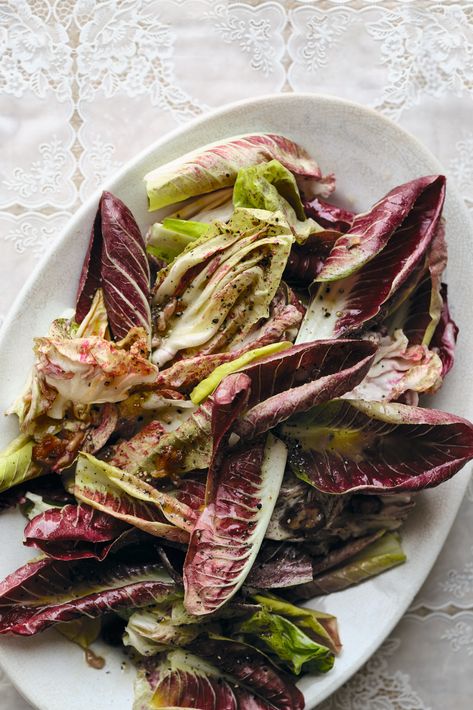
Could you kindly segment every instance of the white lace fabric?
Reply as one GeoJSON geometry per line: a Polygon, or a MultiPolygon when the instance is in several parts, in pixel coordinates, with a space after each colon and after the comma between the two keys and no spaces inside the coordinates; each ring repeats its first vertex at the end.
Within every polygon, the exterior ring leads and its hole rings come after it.
{"type": "MultiPolygon", "coordinates": [[[[23,282],[76,208],[113,172],[145,146],[175,127],[210,109],[230,101],[281,91],[315,91],[353,99],[386,114],[420,138],[448,169],[469,208],[473,210],[473,5],[469,0],[459,2],[331,0],[280,0],[237,2],[207,0],[0,0],[0,255],[0,324],[23,282]]],[[[324,710],[470,710],[472,702],[470,670],[473,654],[473,490],[471,486],[450,536],[430,576],[411,608],[389,639],[359,673],[322,706],[324,710]]],[[[0,679],[0,710],[22,710],[28,707],[4,678],[0,679]]]]}

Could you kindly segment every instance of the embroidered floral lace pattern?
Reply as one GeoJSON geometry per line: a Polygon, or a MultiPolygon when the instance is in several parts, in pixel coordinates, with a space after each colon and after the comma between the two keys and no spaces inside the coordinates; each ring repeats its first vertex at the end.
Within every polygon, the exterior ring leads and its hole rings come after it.
{"type": "MultiPolygon", "coordinates": [[[[62,229],[71,213],[128,159],[173,128],[212,108],[230,101],[281,91],[317,91],[355,100],[384,113],[419,137],[440,158],[473,214],[473,4],[467,0],[439,2],[410,0],[274,0],[237,2],[229,0],[0,0],[0,140],[3,148],[0,164],[0,326],[19,288],[62,229]]],[[[322,705],[323,710],[465,710],[471,706],[467,668],[473,653],[473,484],[431,575],[392,637],[344,687],[322,705]]],[[[28,706],[0,675],[0,710],[25,710],[28,706]]]]}

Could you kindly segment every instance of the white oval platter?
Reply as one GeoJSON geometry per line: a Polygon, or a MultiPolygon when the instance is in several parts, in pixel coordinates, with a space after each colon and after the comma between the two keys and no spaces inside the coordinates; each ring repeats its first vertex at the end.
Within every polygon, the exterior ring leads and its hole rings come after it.
{"type": "MultiPolygon", "coordinates": [[[[150,170],[204,144],[247,132],[274,132],[286,135],[304,146],[319,161],[323,171],[337,174],[337,196],[344,204],[362,212],[394,186],[421,175],[443,172],[434,157],[411,136],[372,110],[332,97],[309,94],[286,94],[237,103],[215,111],[163,137],[129,163],[102,187],[116,194],[131,208],[143,232],[156,217],[147,212],[146,195],[142,178],[150,170]]],[[[416,506],[403,530],[403,542],[409,562],[359,586],[310,603],[338,616],[344,649],[331,672],[322,676],[303,678],[300,684],[310,710],[342,685],[375,652],[412,601],[432,567],[453,522],[465,490],[470,471],[464,470],[448,483],[420,495],[416,506]]],[[[2,638],[0,642],[0,663],[18,689],[33,706],[45,710],[131,710],[134,672],[129,665],[122,667],[123,656],[107,647],[103,649],[108,663],[100,672],[85,665],[82,651],[52,630],[33,638],[2,638]]],[[[0,409],[4,411],[19,392],[32,362],[32,336],[46,333],[51,320],[72,306],[100,192],[96,193],[80,208],[20,293],[0,338],[0,371],[2,375],[0,409]]],[[[473,350],[473,330],[470,326],[470,305],[473,301],[473,250],[471,226],[463,202],[450,183],[444,213],[447,221],[449,301],[460,328],[457,361],[441,392],[431,401],[433,406],[473,419],[473,377],[470,363],[473,350]]],[[[1,543],[0,574],[2,578],[32,557],[31,550],[22,546],[23,518],[16,512],[6,512],[0,519],[1,543]]],[[[14,418],[1,420],[0,443],[2,447],[17,433],[14,418]]],[[[159,125],[149,127],[150,135],[159,136],[159,125]]]]}

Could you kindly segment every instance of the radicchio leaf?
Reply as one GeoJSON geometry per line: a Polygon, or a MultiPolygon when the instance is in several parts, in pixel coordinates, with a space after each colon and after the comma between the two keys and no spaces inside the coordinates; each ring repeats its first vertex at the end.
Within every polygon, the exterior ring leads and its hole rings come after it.
{"type": "Polygon", "coordinates": [[[348,232],[338,239],[316,280],[320,285],[315,291],[299,334],[299,339],[337,337],[356,330],[379,314],[382,308],[404,289],[411,288],[417,283],[411,284],[415,274],[418,282],[424,269],[425,255],[437,231],[445,194],[445,178],[441,176],[429,176],[402,185],[394,189],[368,212],[357,216],[348,232]]]}
{"type": "Polygon", "coordinates": [[[140,467],[140,463],[158,443],[165,431],[161,423],[157,420],[153,420],[142,428],[139,432],[129,439],[123,441],[111,447],[107,453],[107,462],[115,467],[130,473],[136,473],[140,467]]]}
{"type": "Polygon", "coordinates": [[[81,323],[89,311],[95,292],[102,287],[112,334],[117,339],[124,338],[132,327],[143,327],[149,338],[151,329],[151,315],[149,302],[150,274],[144,241],[133,215],[123,202],[109,192],[104,192],[101,197],[81,275],[76,304],[76,322],[81,323]]]}
{"type": "Polygon", "coordinates": [[[159,662],[147,661],[139,671],[135,687],[135,701],[132,710],[147,710],[151,707],[156,708],[182,708],[188,710],[197,704],[207,710],[301,710],[304,706],[302,694],[296,689],[285,675],[279,675],[260,660],[256,660],[256,652],[247,657],[255,663],[249,664],[244,657],[238,659],[235,652],[224,654],[222,670],[203,658],[178,649],[166,654],[159,662]]]}
{"type": "Polygon", "coordinates": [[[319,166],[304,149],[285,137],[274,134],[249,134],[231,138],[202,147],[152,171],[144,177],[151,211],[200,195],[234,185],[239,169],[276,159],[298,178],[305,192],[327,196],[334,188],[334,177],[323,178],[319,166]]]}
{"type": "Polygon", "coordinates": [[[337,240],[340,236],[341,232],[328,230],[324,230],[311,235],[305,240],[303,244],[293,244],[286,266],[284,273],[284,278],[292,285],[300,287],[306,287],[310,285],[323,269],[324,263],[337,240]]]}
{"type": "Polygon", "coordinates": [[[61,508],[52,508],[32,519],[25,528],[24,536],[26,546],[36,547],[55,559],[69,560],[87,558],[104,559],[118,538],[127,530],[128,526],[107,514],[96,510],[86,505],[73,505],[69,504],[61,508]]]}
{"type": "Polygon", "coordinates": [[[191,531],[196,515],[190,508],[169,494],[157,490],[136,476],[97,459],[90,455],[81,453],[78,458],[74,488],[74,493],[77,498],[87,504],[151,534],[180,542],[187,542],[187,533],[191,531]]]}
{"type": "Polygon", "coordinates": [[[307,216],[313,219],[319,224],[326,229],[335,230],[339,232],[346,233],[350,228],[355,218],[355,213],[345,209],[336,206],[316,197],[312,200],[304,203],[304,210],[307,216]]]}
{"type": "Polygon", "coordinates": [[[281,434],[289,445],[289,462],[293,472],[323,492],[337,494],[358,490],[373,491],[412,491],[435,486],[450,478],[473,457],[473,425],[465,419],[436,410],[391,403],[387,404],[357,400],[335,400],[327,404],[315,407],[309,413],[294,418],[281,427],[281,434]]]}
{"type": "Polygon", "coordinates": [[[442,363],[438,355],[423,345],[409,345],[408,340],[402,330],[397,330],[391,335],[381,336],[375,333],[369,334],[369,339],[377,343],[378,348],[368,374],[353,390],[342,396],[345,398],[387,402],[398,399],[407,392],[411,398],[423,392],[435,392],[440,386],[442,382],[442,363]]]}
{"type": "Polygon", "coordinates": [[[76,308],[75,319],[77,323],[81,323],[88,313],[91,307],[94,296],[101,285],[101,272],[100,268],[101,264],[102,239],[101,222],[101,212],[99,205],[93,224],[88,246],[81,273],[76,300],[76,308]]]}
{"type": "Polygon", "coordinates": [[[314,580],[307,584],[286,590],[290,598],[298,601],[310,599],[315,596],[329,594],[342,590],[388,570],[406,561],[406,556],[401,547],[399,536],[394,533],[387,533],[372,540],[374,536],[351,543],[354,554],[340,564],[326,571],[314,575],[314,580]]]}
{"type": "Polygon", "coordinates": [[[92,560],[83,560],[68,562],[46,558],[28,563],[5,579],[0,585],[0,634],[33,635],[58,622],[73,620],[82,616],[95,617],[111,611],[153,605],[176,594],[176,586],[153,557],[152,551],[145,551],[142,547],[132,555],[134,562],[125,562],[118,556],[112,556],[103,562],[92,560]]]}
{"type": "Polygon", "coordinates": [[[112,333],[116,339],[124,338],[132,327],[143,327],[149,336],[151,329],[151,315],[149,301],[150,275],[149,266],[145,251],[145,244],[133,215],[123,202],[109,192],[103,192],[100,205],[103,245],[101,259],[101,267],[102,285],[112,333]]]}
{"type": "Polygon", "coordinates": [[[437,352],[442,362],[442,378],[448,373],[453,366],[456,342],[459,330],[456,324],[450,314],[447,297],[447,288],[446,284],[442,284],[441,294],[443,302],[439,321],[432,337],[431,346],[433,350],[437,352]]]}
{"type": "Polygon", "coordinates": [[[129,333],[127,339],[117,344],[96,336],[70,339],[35,338],[35,350],[37,361],[35,367],[36,376],[52,394],[46,410],[48,416],[57,419],[62,419],[70,403],[86,405],[94,403],[117,402],[126,399],[131,388],[152,384],[156,381],[158,369],[146,358],[146,337],[143,330],[135,329],[129,333]]]}
{"type": "Polygon", "coordinates": [[[226,450],[219,472],[214,473],[214,480],[219,482],[209,487],[211,494],[193,529],[184,568],[185,605],[188,611],[196,615],[210,614],[221,606],[236,593],[243,583],[256,557],[275,504],[284,471],[286,457],[285,446],[269,434],[266,445],[260,439],[251,444],[226,450]]]}
{"type": "Polygon", "coordinates": [[[243,373],[251,379],[251,386],[248,404],[249,409],[235,424],[234,431],[246,439],[267,431],[294,414],[306,411],[319,402],[325,402],[349,391],[364,378],[372,362],[375,350],[375,346],[367,341],[339,340],[337,341],[320,341],[298,345],[245,367],[243,373]]]}
{"type": "Polygon", "coordinates": [[[304,710],[304,699],[302,694],[294,684],[291,677],[273,665],[271,661],[255,647],[241,641],[219,637],[215,634],[210,634],[210,638],[206,640],[204,648],[199,649],[201,654],[209,660],[217,658],[219,669],[224,673],[230,674],[270,704],[269,706],[283,710],[304,710]]]}
{"type": "Polygon", "coordinates": [[[274,589],[294,586],[310,582],[313,578],[311,557],[297,545],[285,542],[278,543],[270,542],[265,542],[262,547],[256,560],[245,582],[246,586],[261,589],[274,589]]]}
{"type": "Polygon", "coordinates": [[[413,291],[389,318],[387,324],[390,330],[397,328],[402,328],[408,339],[410,344],[429,345],[441,316],[443,302],[441,278],[447,263],[447,246],[445,236],[445,226],[444,221],[440,220],[429,251],[427,261],[427,267],[418,285],[413,291]]]}
{"type": "Polygon", "coordinates": [[[250,351],[289,340],[293,341],[296,335],[305,311],[290,289],[284,284],[276,293],[271,304],[269,317],[264,323],[249,334],[244,344],[230,352],[222,353],[215,353],[182,359],[159,373],[157,382],[157,386],[174,388],[186,394],[207,377],[218,367],[226,363],[230,363],[250,351]]]}

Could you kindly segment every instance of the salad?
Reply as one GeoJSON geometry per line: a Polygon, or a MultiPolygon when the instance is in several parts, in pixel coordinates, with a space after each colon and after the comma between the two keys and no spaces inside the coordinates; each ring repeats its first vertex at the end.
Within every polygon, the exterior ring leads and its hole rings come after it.
{"type": "Polygon", "coordinates": [[[194,708],[200,710],[302,710],[305,699],[295,683],[302,673],[328,673],[342,647],[335,616],[301,606],[303,601],[342,590],[405,562],[399,530],[415,504],[415,492],[445,482],[473,458],[473,425],[464,419],[429,407],[429,395],[439,390],[452,366],[458,330],[450,315],[443,273],[448,260],[442,211],[447,181],[442,175],[423,176],[396,187],[361,215],[341,208],[329,200],[336,183],[301,146],[278,134],[249,134],[207,146],[145,175],[152,225],[144,238],[129,208],[115,195],[102,193],[78,285],[75,312],[53,320],[48,335],[34,338],[34,364],[24,389],[8,412],[18,417],[19,435],[0,455],[0,508],[18,506],[26,519],[24,542],[36,556],[0,583],[0,633],[30,636],[52,627],[85,649],[90,664],[104,666],[91,647],[98,638],[121,646],[137,668],[134,708],[194,708]]]}

